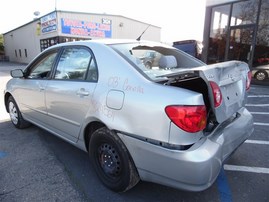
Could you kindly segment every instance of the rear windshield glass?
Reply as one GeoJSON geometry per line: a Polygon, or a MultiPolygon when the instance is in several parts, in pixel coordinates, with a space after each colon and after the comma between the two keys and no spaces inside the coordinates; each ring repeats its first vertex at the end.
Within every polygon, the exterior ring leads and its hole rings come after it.
{"type": "Polygon", "coordinates": [[[158,80],[166,75],[186,70],[186,68],[192,68],[205,65],[203,62],[179,50],[161,43],[154,43],[136,42],[138,43],[117,44],[109,45],[125,59],[134,66],[143,72],[149,77],[153,80],[158,80]]]}

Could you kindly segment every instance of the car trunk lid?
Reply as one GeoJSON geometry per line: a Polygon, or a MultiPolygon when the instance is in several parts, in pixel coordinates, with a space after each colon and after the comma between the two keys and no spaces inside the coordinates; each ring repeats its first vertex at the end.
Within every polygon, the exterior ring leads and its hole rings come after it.
{"type": "MultiPolygon", "coordinates": [[[[191,80],[192,77],[202,78],[205,82],[208,90],[206,91],[201,90],[200,88],[204,88],[201,83],[195,83],[191,86],[189,83],[194,81],[189,81],[188,85],[192,87],[187,87],[192,90],[198,91],[206,95],[203,96],[208,98],[210,107],[215,115],[217,122],[221,123],[229,118],[241,108],[245,105],[246,97],[246,92],[248,77],[249,68],[247,64],[243,62],[237,61],[229,61],[220,63],[192,68],[185,68],[171,74],[165,75],[169,80],[166,84],[166,86],[179,81],[184,83],[187,80],[191,80]],[[221,102],[216,105],[216,101],[220,98],[215,96],[221,96],[221,102]]],[[[180,85],[174,85],[177,86],[184,87],[185,83],[180,85]]]]}
{"type": "Polygon", "coordinates": [[[228,62],[224,62],[195,68],[195,71],[199,71],[199,76],[207,82],[208,87],[208,91],[211,107],[215,115],[218,122],[220,123],[232,116],[236,112],[245,105],[246,99],[246,93],[247,83],[249,68],[247,64],[243,62],[237,61],[230,61],[228,62]],[[212,82],[217,84],[221,92],[222,98],[220,105],[216,107],[214,105],[214,91],[210,85],[212,82]]]}

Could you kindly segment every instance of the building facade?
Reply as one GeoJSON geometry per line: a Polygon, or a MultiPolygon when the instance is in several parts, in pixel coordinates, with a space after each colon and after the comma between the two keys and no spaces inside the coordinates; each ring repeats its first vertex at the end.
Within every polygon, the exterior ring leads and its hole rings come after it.
{"type": "Polygon", "coordinates": [[[22,26],[8,32],[4,34],[5,55],[9,57],[9,60],[15,62],[28,63],[39,53],[49,47],[56,44],[71,41],[107,38],[114,38],[118,39],[121,38],[136,39],[144,32],[142,39],[156,41],[160,42],[161,32],[161,28],[157,26],[152,25],[132,19],[117,15],[97,14],[62,11],[54,11],[44,16],[36,19],[22,26]]]}
{"type": "Polygon", "coordinates": [[[207,0],[207,3],[205,19],[204,34],[203,45],[204,45],[202,58],[204,62],[209,64],[219,62],[231,60],[239,60],[247,62],[251,68],[269,63],[269,0],[246,0],[242,1],[222,0],[207,0]]]}

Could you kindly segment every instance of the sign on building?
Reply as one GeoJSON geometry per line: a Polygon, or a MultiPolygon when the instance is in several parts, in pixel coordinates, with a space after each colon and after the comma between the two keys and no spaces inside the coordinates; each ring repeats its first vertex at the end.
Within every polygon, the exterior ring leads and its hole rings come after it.
{"type": "Polygon", "coordinates": [[[57,17],[56,12],[54,12],[41,18],[41,30],[42,34],[43,34],[51,32],[57,31],[57,17]]]}
{"type": "Polygon", "coordinates": [[[63,34],[67,34],[79,36],[84,36],[102,38],[111,38],[112,33],[111,28],[111,21],[106,20],[101,23],[92,22],[74,19],[61,18],[61,30],[63,34]]]}

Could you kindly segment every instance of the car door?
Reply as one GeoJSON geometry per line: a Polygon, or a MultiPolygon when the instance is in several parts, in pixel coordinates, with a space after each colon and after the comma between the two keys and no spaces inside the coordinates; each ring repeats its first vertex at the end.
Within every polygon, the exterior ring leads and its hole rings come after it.
{"type": "Polygon", "coordinates": [[[29,119],[35,123],[42,125],[47,125],[47,110],[45,102],[45,89],[50,78],[53,67],[55,63],[56,57],[58,52],[58,48],[43,54],[39,57],[25,70],[25,74],[24,79],[20,79],[18,85],[20,89],[18,92],[19,93],[18,98],[21,109],[21,111],[27,119],[29,119]]]}
{"type": "Polygon", "coordinates": [[[48,110],[48,115],[50,119],[50,125],[57,134],[72,141],[76,141],[85,118],[91,104],[91,98],[95,89],[97,80],[97,67],[92,53],[88,48],[81,46],[69,46],[64,48],[59,59],[53,79],[48,84],[46,90],[46,102],[48,110]]]}

